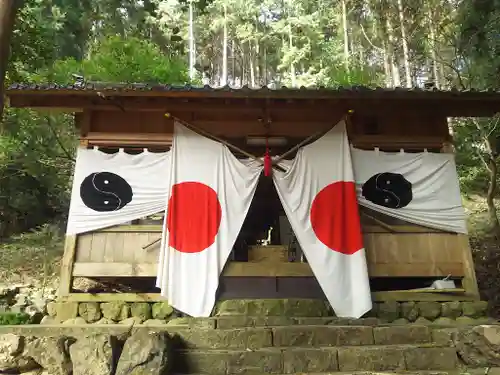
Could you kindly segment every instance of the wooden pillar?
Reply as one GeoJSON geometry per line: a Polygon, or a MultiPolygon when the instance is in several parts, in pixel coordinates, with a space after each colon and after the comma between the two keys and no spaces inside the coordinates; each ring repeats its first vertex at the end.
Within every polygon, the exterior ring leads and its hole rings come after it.
{"type": "Polygon", "coordinates": [[[59,297],[66,296],[70,294],[72,285],[72,276],[76,250],[77,242],[77,235],[70,235],[66,237],[63,257],[61,264],[61,271],[59,291],[59,297]]]}
{"type": "Polygon", "coordinates": [[[2,118],[4,106],[4,84],[7,67],[9,60],[11,39],[17,10],[22,2],[21,0],[1,0],[0,3],[0,91],[0,134],[4,133],[3,132],[2,118]]]}

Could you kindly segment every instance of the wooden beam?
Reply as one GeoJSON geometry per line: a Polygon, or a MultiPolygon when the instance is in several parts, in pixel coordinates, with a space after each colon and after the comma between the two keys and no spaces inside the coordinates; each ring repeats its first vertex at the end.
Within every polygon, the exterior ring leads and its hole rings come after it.
{"type": "MultiPolygon", "coordinates": [[[[149,224],[147,225],[120,225],[102,229],[94,232],[149,232],[153,233],[162,232],[162,224],[155,225],[149,224]]],[[[447,233],[449,232],[441,231],[436,229],[428,228],[416,225],[409,225],[397,225],[394,227],[398,229],[398,234],[411,233],[447,233]]],[[[363,233],[388,233],[387,230],[376,225],[362,225],[363,233]]]]}
{"type": "MultiPolygon", "coordinates": [[[[95,132],[88,132],[81,140],[87,142],[89,146],[113,146],[117,147],[152,146],[170,146],[172,142],[172,133],[127,133],[95,132]]],[[[363,135],[359,136],[356,135],[351,138],[351,142],[355,147],[363,149],[372,149],[376,147],[383,149],[392,150],[396,151],[402,148],[407,150],[440,149],[445,140],[441,137],[421,137],[415,136],[411,137],[393,136],[368,136],[363,135]]],[[[212,133],[217,136],[241,136],[241,131],[237,126],[250,126],[255,125],[255,130],[246,132],[247,136],[261,136],[264,132],[258,123],[244,123],[240,122],[237,124],[225,124],[224,130],[228,129],[230,130],[220,134],[221,130],[212,133]]],[[[309,123],[310,128],[294,126],[294,124],[274,123],[274,129],[288,127],[289,130],[287,136],[294,137],[305,137],[310,135],[310,130],[326,126],[326,123],[309,123]]],[[[201,121],[194,121],[193,125],[199,126],[205,128],[217,129],[217,126],[222,124],[221,122],[201,121]]],[[[270,136],[283,136],[282,132],[270,136]]]]}
{"type": "MultiPolygon", "coordinates": [[[[463,276],[464,271],[462,263],[443,262],[430,264],[424,263],[393,263],[389,264],[377,263],[372,263],[368,264],[369,272],[370,277],[445,277],[449,275],[456,277],[463,276]]],[[[283,277],[314,276],[308,263],[291,262],[228,262],[222,276],[233,277],[283,277]]],[[[157,264],[147,263],[118,263],[110,262],[104,263],[82,262],[74,263],[72,276],[91,277],[156,277],[157,273],[157,264]]]]}

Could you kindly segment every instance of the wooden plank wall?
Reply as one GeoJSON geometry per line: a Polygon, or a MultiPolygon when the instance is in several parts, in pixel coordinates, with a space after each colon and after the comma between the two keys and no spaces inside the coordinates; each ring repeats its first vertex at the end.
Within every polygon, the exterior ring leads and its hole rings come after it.
{"type": "MultiPolygon", "coordinates": [[[[390,233],[379,231],[368,232],[365,228],[364,239],[370,276],[375,277],[443,277],[449,275],[460,277],[465,275],[464,253],[469,251],[468,242],[463,240],[462,235],[440,232],[424,232],[390,233]]],[[[161,236],[161,226],[138,227],[124,226],[109,229],[104,231],[80,235],[77,240],[73,276],[102,277],[135,277],[156,276],[159,243],[147,249],[142,248],[161,236]]],[[[234,266],[229,266],[224,275],[232,276],[312,276],[309,266],[304,263],[283,263],[270,268],[266,262],[248,262],[232,262],[234,266]]]]}

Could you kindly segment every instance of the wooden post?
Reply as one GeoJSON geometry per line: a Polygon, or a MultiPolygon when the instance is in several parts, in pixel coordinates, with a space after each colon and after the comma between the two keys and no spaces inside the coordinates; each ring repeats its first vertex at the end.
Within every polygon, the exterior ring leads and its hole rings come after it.
{"type": "Polygon", "coordinates": [[[0,134],[4,133],[3,132],[2,118],[4,106],[4,85],[6,72],[10,53],[10,44],[17,10],[21,2],[20,0],[1,0],[0,3],[0,91],[0,134]]]}
{"type": "Polygon", "coordinates": [[[59,297],[61,297],[69,295],[71,291],[73,267],[74,263],[77,243],[77,235],[70,235],[66,236],[64,252],[61,264],[61,271],[59,291],[59,297]]]}
{"type": "Polygon", "coordinates": [[[462,281],[462,284],[466,294],[479,300],[480,299],[480,295],[476,276],[474,263],[472,253],[468,236],[464,234],[457,234],[460,238],[461,246],[463,253],[464,277],[462,281]]]}

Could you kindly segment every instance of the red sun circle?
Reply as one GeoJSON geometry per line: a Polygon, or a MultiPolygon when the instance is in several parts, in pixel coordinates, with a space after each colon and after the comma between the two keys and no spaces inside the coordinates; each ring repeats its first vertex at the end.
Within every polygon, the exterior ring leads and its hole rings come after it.
{"type": "Polygon", "coordinates": [[[197,253],[206,249],[214,243],[221,223],[222,209],[216,193],[212,188],[204,184],[197,182],[183,182],[173,186],[168,208],[167,225],[169,232],[169,245],[180,252],[187,253],[197,253]]]}
{"type": "Polygon", "coordinates": [[[310,214],[311,225],[318,239],[325,245],[332,250],[343,254],[350,255],[355,253],[363,248],[361,229],[356,192],[355,182],[335,182],[322,189],[316,196],[313,201],[310,214]]]}

